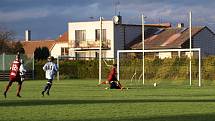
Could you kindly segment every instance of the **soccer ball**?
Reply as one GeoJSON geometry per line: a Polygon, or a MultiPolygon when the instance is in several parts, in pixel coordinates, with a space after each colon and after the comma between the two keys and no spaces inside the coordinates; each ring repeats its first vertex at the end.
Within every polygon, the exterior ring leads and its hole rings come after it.
{"type": "Polygon", "coordinates": [[[152,85],[155,87],[158,85],[155,83],[152,85]]]}

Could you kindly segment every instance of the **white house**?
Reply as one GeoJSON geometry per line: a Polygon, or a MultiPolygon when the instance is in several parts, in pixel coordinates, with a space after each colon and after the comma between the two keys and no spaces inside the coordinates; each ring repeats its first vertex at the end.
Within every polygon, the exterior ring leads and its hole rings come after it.
{"type": "MultiPolygon", "coordinates": [[[[68,25],[68,32],[66,32],[61,36],[60,36],[56,39],[51,41],[41,40],[36,43],[38,44],[34,44],[37,41],[30,41],[28,36],[30,36],[29,32],[26,33],[26,42],[22,42],[27,53],[29,49],[33,50],[28,52],[33,54],[33,53],[36,48],[37,47],[41,47],[46,46],[50,49],[50,54],[56,58],[59,56],[68,56],[76,58],[82,57],[85,58],[95,58],[99,56],[100,38],[100,32],[101,24],[99,20],[98,21],[78,22],[69,22],[68,25]],[[31,44],[32,44],[34,45],[30,46],[29,45],[31,44]]],[[[102,57],[105,58],[116,58],[116,54],[117,50],[128,49],[129,49],[130,45],[133,45],[142,35],[142,25],[126,24],[122,24],[122,21],[121,16],[114,16],[113,20],[103,20],[102,23],[102,57]]],[[[156,32],[158,28],[168,28],[172,26],[169,24],[145,24],[145,36],[146,38],[150,36],[153,32],[156,32]]]]}
{"type": "Polygon", "coordinates": [[[69,49],[68,36],[68,32],[63,33],[65,34],[59,36],[55,41],[55,43],[53,47],[51,48],[50,53],[53,57],[57,58],[59,56],[69,56],[69,49]]]}
{"type": "MultiPolygon", "coordinates": [[[[98,57],[99,49],[100,32],[101,22],[99,21],[90,21],[88,22],[69,22],[68,25],[68,30],[69,48],[70,46],[69,54],[73,57],[98,57]]],[[[139,37],[141,35],[142,31],[142,26],[140,25],[122,24],[121,16],[114,16],[113,20],[107,20],[102,21],[102,31],[103,35],[102,40],[102,57],[105,58],[116,58],[116,54],[117,50],[123,49],[127,49],[127,44],[133,41],[139,37]]],[[[168,27],[169,25],[168,26],[164,25],[146,25],[146,29],[152,27],[168,27]]]]}

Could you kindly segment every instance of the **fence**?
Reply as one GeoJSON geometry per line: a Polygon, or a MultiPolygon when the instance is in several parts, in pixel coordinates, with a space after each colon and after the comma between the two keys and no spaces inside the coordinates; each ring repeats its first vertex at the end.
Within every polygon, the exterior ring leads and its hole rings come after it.
{"type": "MultiPolygon", "coordinates": [[[[15,58],[15,55],[10,54],[6,54],[4,53],[0,55],[0,80],[7,80],[9,79],[9,75],[10,67],[12,62],[15,58]]],[[[21,55],[21,59],[25,60],[24,61],[24,65],[27,71],[26,74],[26,79],[34,79],[34,58],[29,56],[23,55],[21,55]]]]}

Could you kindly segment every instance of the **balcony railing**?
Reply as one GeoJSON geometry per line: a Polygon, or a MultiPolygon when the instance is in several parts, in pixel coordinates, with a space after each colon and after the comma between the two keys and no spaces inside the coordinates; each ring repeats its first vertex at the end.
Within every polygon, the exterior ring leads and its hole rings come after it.
{"type": "MultiPolygon", "coordinates": [[[[77,41],[73,40],[69,42],[70,47],[75,48],[84,48],[82,49],[88,48],[86,49],[95,48],[99,48],[100,46],[100,41],[91,40],[81,41],[77,41]]],[[[110,40],[104,40],[106,41],[102,41],[102,48],[109,49],[111,46],[110,40]]]]}

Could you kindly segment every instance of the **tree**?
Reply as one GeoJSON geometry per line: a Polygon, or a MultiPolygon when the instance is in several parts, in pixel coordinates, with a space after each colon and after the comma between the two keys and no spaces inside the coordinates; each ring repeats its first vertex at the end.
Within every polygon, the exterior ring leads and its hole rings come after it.
{"type": "Polygon", "coordinates": [[[13,31],[9,30],[8,30],[5,28],[0,26],[0,54],[4,53],[5,52],[6,53],[11,51],[12,50],[10,41],[13,41],[15,39],[15,35],[13,31]]]}
{"type": "Polygon", "coordinates": [[[46,47],[42,47],[42,48],[39,47],[35,49],[34,54],[34,59],[38,61],[42,60],[46,60],[50,54],[49,51],[50,50],[46,47]]]}
{"type": "Polygon", "coordinates": [[[15,40],[15,33],[13,31],[9,30],[8,30],[5,28],[1,26],[0,27],[0,54],[4,53],[15,54],[18,52],[21,52],[19,53],[24,54],[25,52],[22,44],[18,41],[18,42],[13,40],[15,40]]]}
{"type": "Polygon", "coordinates": [[[14,42],[12,43],[13,47],[12,46],[13,50],[13,54],[14,53],[20,52],[18,53],[23,54],[25,53],[25,51],[22,44],[20,43],[22,42],[17,41],[19,42],[14,42]]]}
{"type": "Polygon", "coordinates": [[[50,50],[46,47],[42,47],[41,52],[41,58],[42,60],[46,60],[50,54],[49,51],[50,50]]]}
{"type": "Polygon", "coordinates": [[[40,48],[36,48],[34,52],[34,59],[38,61],[40,60],[41,48],[39,47],[40,48]]]}

